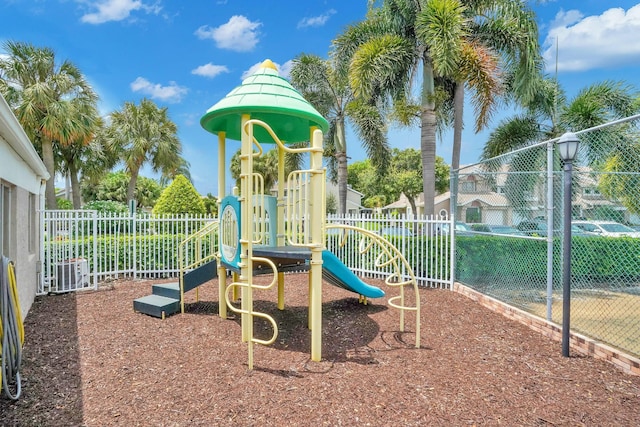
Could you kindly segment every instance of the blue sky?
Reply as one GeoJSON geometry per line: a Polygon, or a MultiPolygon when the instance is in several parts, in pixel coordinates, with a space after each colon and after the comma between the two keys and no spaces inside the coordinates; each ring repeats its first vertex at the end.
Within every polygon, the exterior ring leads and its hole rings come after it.
{"type": "MultiPolygon", "coordinates": [[[[311,53],[326,57],[329,51],[331,40],[349,24],[364,19],[368,0],[282,0],[276,1],[240,0],[0,0],[0,44],[10,39],[53,48],[59,60],[70,60],[81,69],[101,98],[100,111],[105,115],[122,106],[125,101],[136,102],[145,97],[168,109],[170,118],[177,124],[185,158],[190,163],[193,182],[199,192],[217,194],[217,155],[216,138],[200,127],[199,120],[206,110],[239,84],[243,78],[265,59],[272,59],[280,68],[281,75],[287,76],[291,61],[299,53],[311,53]]],[[[559,47],[558,78],[570,97],[589,84],[608,79],[624,80],[640,88],[640,1],[566,0],[539,0],[529,2],[537,14],[541,41],[550,72],[554,72],[556,39],[559,47]]],[[[489,132],[474,134],[471,117],[465,117],[467,125],[463,135],[462,164],[475,163],[489,132]]],[[[391,128],[389,134],[390,143],[397,148],[419,147],[419,131],[391,128]]],[[[357,137],[350,132],[348,142],[350,161],[363,160],[364,154],[357,137]]],[[[438,154],[450,163],[451,135],[446,134],[438,144],[438,154]]],[[[509,113],[504,111],[496,115],[492,126],[509,113]]],[[[227,151],[232,154],[238,147],[231,142],[227,151]]]]}

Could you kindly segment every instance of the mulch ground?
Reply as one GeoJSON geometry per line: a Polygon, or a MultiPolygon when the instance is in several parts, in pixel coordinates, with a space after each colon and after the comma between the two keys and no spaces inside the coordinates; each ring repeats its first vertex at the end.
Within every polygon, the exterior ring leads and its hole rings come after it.
{"type": "MultiPolygon", "coordinates": [[[[272,346],[255,345],[254,370],[247,370],[247,344],[241,342],[240,320],[218,318],[217,281],[204,286],[198,303],[189,294],[188,312],[161,320],[132,311],[132,300],[150,293],[150,281],[117,282],[94,292],[38,297],[26,320],[26,338],[22,371],[22,396],[16,403],[0,397],[0,425],[9,426],[428,426],[504,425],[509,426],[640,426],[640,377],[627,375],[608,363],[583,356],[562,357],[560,345],[451,291],[420,289],[422,331],[420,348],[415,348],[415,316],[407,313],[406,332],[399,332],[399,312],[381,300],[371,300],[369,305],[359,304],[356,295],[326,284],[323,290],[323,361],[310,361],[310,333],[307,328],[307,275],[287,275],[287,309],[277,311],[275,289],[255,294],[257,308],[274,316],[281,332],[272,346]]],[[[267,339],[271,330],[264,322],[255,321],[256,334],[267,339]]]]}

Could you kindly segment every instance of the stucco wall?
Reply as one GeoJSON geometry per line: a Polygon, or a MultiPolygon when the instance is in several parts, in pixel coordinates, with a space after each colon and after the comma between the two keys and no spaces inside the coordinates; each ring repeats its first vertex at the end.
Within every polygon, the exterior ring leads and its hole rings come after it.
{"type": "MultiPolygon", "coordinates": [[[[39,229],[37,218],[35,221],[35,230],[31,231],[35,233],[32,237],[29,232],[29,222],[31,219],[27,213],[29,212],[29,192],[20,188],[16,188],[16,205],[17,209],[16,222],[16,234],[17,238],[16,253],[16,275],[20,305],[23,317],[25,317],[34,301],[37,290],[37,274],[38,260],[39,256],[38,251],[40,241],[38,233],[39,229]],[[32,244],[31,249],[29,243],[30,237],[35,240],[32,244]]],[[[36,212],[31,212],[30,215],[36,215],[36,212]]]]}
{"type": "Polygon", "coordinates": [[[40,262],[39,210],[44,192],[43,184],[49,177],[45,167],[27,136],[4,98],[0,94],[0,158],[2,163],[0,167],[0,182],[9,196],[10,202],[5,206],[6,216],[0,214],[0,221],[9,221],[10,234],[2,243],[7,246],[4,252],[16,264],[16,274],[20,304],[23,317],[26,316],[33,302],[37,291],[38,269],[40,262]]]}

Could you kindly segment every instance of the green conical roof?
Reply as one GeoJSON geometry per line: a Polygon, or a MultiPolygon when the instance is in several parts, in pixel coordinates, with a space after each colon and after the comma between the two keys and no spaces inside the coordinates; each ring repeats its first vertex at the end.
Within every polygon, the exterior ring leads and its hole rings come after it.
{"type": "MultiPolygon", "coordinates": [[[[241,140],[241,116],[248,113],[252,119],[259,119],[268,124],[283,142],[292,143],[310,140],[310,126],[316,126],[324,132],[328,131],[328,123],[325,118],[292,87],[286,79],[280,77],[274,64],[270,60],[266,60],[254,74],[244,80],[241,85],[237,87],[209,109],[200,121],[202,127],[209,132],[216,134],[224,131],[227,139],[241,140]]],[[[259,142],[274,142],[270,135],[261,127],[254,127],[254,135],[259,142]]]]}

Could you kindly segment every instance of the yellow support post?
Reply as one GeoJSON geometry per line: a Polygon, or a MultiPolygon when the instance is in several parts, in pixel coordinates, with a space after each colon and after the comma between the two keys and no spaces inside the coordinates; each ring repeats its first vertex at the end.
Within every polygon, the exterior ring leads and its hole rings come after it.
{"type": "Polygon", "coordinates": [[[310,269],[311,303],[310,307],[312,340],[311,345],[311,357],[313,361],[320,361],[322,356],[322,251],[324,247],[324,243],[322,234],[323,226],[326,221],[326,214],[322,208],[324,195],[323,187],[324,173],[322,166],[322,131],[312,128],[311,143],[312,150],[311,155],[310,168],[312,172],[309,193],[311,200],[311,205],[305,225],[311,229],[311,254],[310,269]]]}
{"type": "MultiPolygon", "coordinates": [[[[225,181],[226,169],[225,165],[226,147],[226,133],[222,131],[218,133],[218,198],[217,202],[218,206],[218,212],[220,213],[221,200],[225,197],[225,181]]],[[[221,265],[220,242],[220,236],[218,239],[218,249],[217,258],[218,262],[219,302],[219,316],[225,320],[227,317],[227,307],[224,296],[226,291],[226,269],[221,265]]]]}
{"type": "MultiPolygon", "coordinates": [[[[284,198],[285,182],[285,151],[282,147],[278,146],[278,184],[277,207],[277,246],[283,246],[286,244],[285,237],[285,211],[284,206],[285,202],[284,198]]],[[[277,305],[279,310],[284,310],[285,306],[284,295],[284,275],[282,272],[278,272],[278,283],[277,287],[278,297],[278,301],[277,305]]]]}
{"type": "Polygon", "coordinates": [[[252,191],[253,155],[253,126],[245,126],[250,117],[248,114],[243,114],[241,121],[241,186],[240,196],[241,226],[241,268],[240,281],[246,284],[243,288],[241,305],[243,312],[241,316],[242,322],[243,338],[248,344],[249,362],[248,360],[249,369],[253,369],[253,297],[252,293],[253,279],[253,237],[252,232],[253,196],[252,191]]]}

